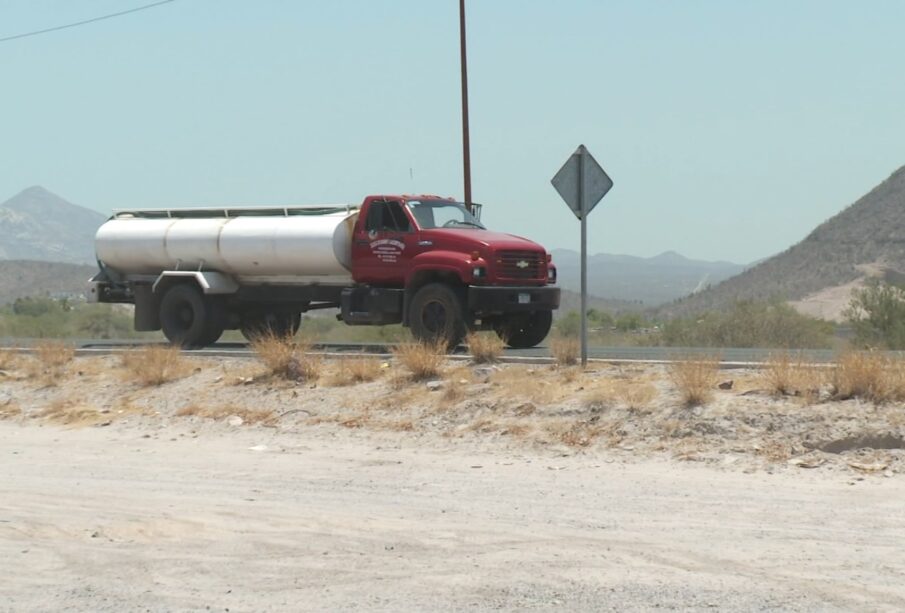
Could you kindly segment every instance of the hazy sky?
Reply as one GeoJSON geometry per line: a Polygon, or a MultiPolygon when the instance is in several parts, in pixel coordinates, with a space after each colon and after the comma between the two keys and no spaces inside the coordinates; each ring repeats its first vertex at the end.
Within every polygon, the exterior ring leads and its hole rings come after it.
{"type": "MultiPolygon", "coordinates": [[[[468,24],[474,199],[487,205],[484,220],[496,228],[529,236],[549,247],[577,247],[579,226],[548,182],[577,144],[584,142],[616,182],[613,190],[589,218],[590,250],[650,256],[671,248],[691,257],[747,262],[783,250],[905,164],[904,1],[596,1],[468,0],[468,24]]],[[[425,192],[462,197],[457,0],[179,0],[153,9],[80,27],[0,44],[0,201],[36,183],[74,202],[103,211],[132,206],[356,202],[369,193],[425,192]]],[[[151,0],[0,0],[0,38],[143,5],[151,0]]]]}

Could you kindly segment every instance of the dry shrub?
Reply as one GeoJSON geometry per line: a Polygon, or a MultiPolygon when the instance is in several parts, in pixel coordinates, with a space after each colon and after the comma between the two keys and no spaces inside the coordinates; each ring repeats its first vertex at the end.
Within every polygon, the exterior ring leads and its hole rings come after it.
{"type": "Polygon", "coordinates": [[[513,397],[524,398],[538,404],[544,405],[560,401],[571,393],[563,384],[562,379],[543,376],[544,373],[535,369],[521,366],[511,366],[492,373],[490,379],[492,384],[501,388],[505,396],[509,399],[513,397]]]}
{"type": "Polygon", "coordinates": [[[429,343],[407,342],[399,345],[392,351],[394,358],[408,371],[410,380],[420,381],[439,377],[446,360],[446,344],[442,342],[429,343]]]}
{"type": "Polygon", "coordinates": [[[331,385],[344,386],[373,381],[380,376],[381,368],[381,362],[375,358],[363,358],[361,359],[344,359],[339,361],[337,370],[331,378],[331,385]]]}
{"type": "Polygon", "coordinates": [[[56,400],[43,409],[37,412],[37,417],[49,420],[61,424],[73,426],[88,426],[110,421],[109,415],[100,412],[97,408],[73,403],[67,400],[56,400]]]}
{"type": "Polygon", "coordinates": [[[506,345],[505,341],[495,333],[469,333],[466,337],[466,343],[472,357],[472,361],[479,364],[491,363],[496,362],[503,352],[506,345]]]}
{"type": "Polygon", "coordinates": [[[11,419],[17,417],[22,414],[22,411],[18,404],[10,400],[3,404],[0,404],[0,419],[11,419]]]}
{"type": "Polygon", "coordinates": [[[830,383],[833,399],[842,400],[858,398],[879,404],[888,401],[905,399],[905,364],[900,360],[890,358],[882,354],[871,352],[853,351],[840,355],[832,370],[830,383]]]}
{"type": "Polygon", "coordinates": [[[195,404],[191,404],[180,409],[174,414],[178,417],[189,417],[193,416],[206,419],[221,420],[233,416],[238,416],[247,424],[256,424],[271,425],[277,421],[277,417],[273,410],[239,407],[234,405],[206,406],[195,404]]]}
{"type": "Polygon", "coordinates": [[[573,337],[556,337],[551,340],[550,347],[551,354],[558,365],[563,366],[572,366],[577,364],[580,354],[580,344],[578,339],[573,337]]]}
{"type": "Polygon", "coordinates": [[[628,409],[634,411],[640,410],[645,408],[657,397],[658,393],[655,387],[648,383],[623,382],[615,388],[616,398],[628,409]]]}
{"type": "Polygon", "coordinates": [[[585,421],[570,423],[553,423],[548,425],[548,431],[560,442],[571,447],[588,447],[605,431],[604,427],[598,424],[585,421]]]}
{"type": "Polygon", "coordinates": [[[771,355],[758,375],[759,380],[773,396],[796,396],[808,403],[815,402],[819,397],[823,382],[823,369],[805,364],[801,356],[794,358],[788,353],[781,353],[771,355]]]}
{"type": "Polygon", "coordinates": [[[189,370],[187,364],[178,346],[154,345],[124,354],[121,359],[121,364],[130,380],[134,380],[144,386],[158,386],[162,384],[185,376],[189,370]]]}
{"type": "Polygon", "coordinates": [[[287,380],[316,381],[320,376],[323,369],[323,363],[320,357],[309,355],[310,344],[303,342],[295,342],[291,336],[282,336],[269,332],[256,337],[251,346],[256,355],[266,368],[270,376],[287,380]]]}
{"type": "Polygon", "coordinates": [[[35,346],[34,354],[40,364],[47,369],[59,369],[68,364],[75,358],[75,348],[73,345],[56,341],[46,341],[35,346]]]}
{"type": "Polygon", "coordinates": [[[8,371],[17,368],[19,361],[17,352],[6,349],[0,349],[0,371],[8,371]]]}
{"type": "Polygon", "coordinates": [[[684,405],[689,407],[706,404],[710,399],[717,380],[718,369],[719,363],[717,359],[708,357],[692,357],[673,362],[669,369],[669,378],[678,390],[684,405]]]}

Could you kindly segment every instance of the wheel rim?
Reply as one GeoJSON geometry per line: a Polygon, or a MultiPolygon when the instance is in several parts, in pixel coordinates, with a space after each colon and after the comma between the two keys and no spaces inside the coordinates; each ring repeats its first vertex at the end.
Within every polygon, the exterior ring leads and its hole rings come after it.
{"type": "Polygon", "coordinates": [[[432,301],[425,305],[422,312],[422,322],[425,329],[434,334],[440,333],[446,331],[448,316],[446,307],[443,303],[436,301],[432,301]]]}

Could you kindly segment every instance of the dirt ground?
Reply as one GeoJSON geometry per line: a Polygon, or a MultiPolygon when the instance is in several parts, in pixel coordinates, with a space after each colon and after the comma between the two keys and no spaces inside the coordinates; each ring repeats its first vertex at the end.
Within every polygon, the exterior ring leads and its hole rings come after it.
{"type": "Polygon", "coordinates": [[[44,372],[21,358],[0,371],[0,611],[365,610],[670,610],[903,610],[905,601],[905,480],[902,476],[903,405],[771,397],[754,371],[723,371],[719,382],[733,381],[732,389],[714,389],[704,406],[686,407],[663,368],[596,365],[588,372],[537,366],[477,367],[451,363],[436,381],[416,382],[400,377],[395,364],[380,364],[376,381],[348,385],[342,364],[326,363],[317,383],[263,379],[256,363],[243,360],[188,360],[175,380],[143,386],[118,358],[79,358],[44,372]]]}

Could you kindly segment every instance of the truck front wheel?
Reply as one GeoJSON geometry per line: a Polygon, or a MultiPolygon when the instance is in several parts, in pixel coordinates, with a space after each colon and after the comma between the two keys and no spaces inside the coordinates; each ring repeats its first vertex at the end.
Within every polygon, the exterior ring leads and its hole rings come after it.
{"type": "Polygon", "coordinates": [[[507,342],[509,347],[517,349],[530,348],[537,345],[546,338],[552,326],[552,311],[536,311],[529,314],[511,316],[496,326],[496,331],[500,338],[507,342]]]}
{"type": "Polygon", "coordinates": [[[164,295],[160,304],[160,322],[164,335],[172,344],[188,348],[195,348],[207,346],[217,341],[223,333],[225,325],[225,310],[220,302],[215,299],[208,299],[194,286],[186,284],[172,286],[164,295]]]}
{"type": "Polygon", "coordinates": [[[463,315],[462,301],[456,291],[450,286],[440,283],[430,283],[419,289],[412,299],[409,311],[409,324],[413,334],[418,341],[444,343],[449,350],[458,345],[465,336],[466,327],[463,315]]]}

